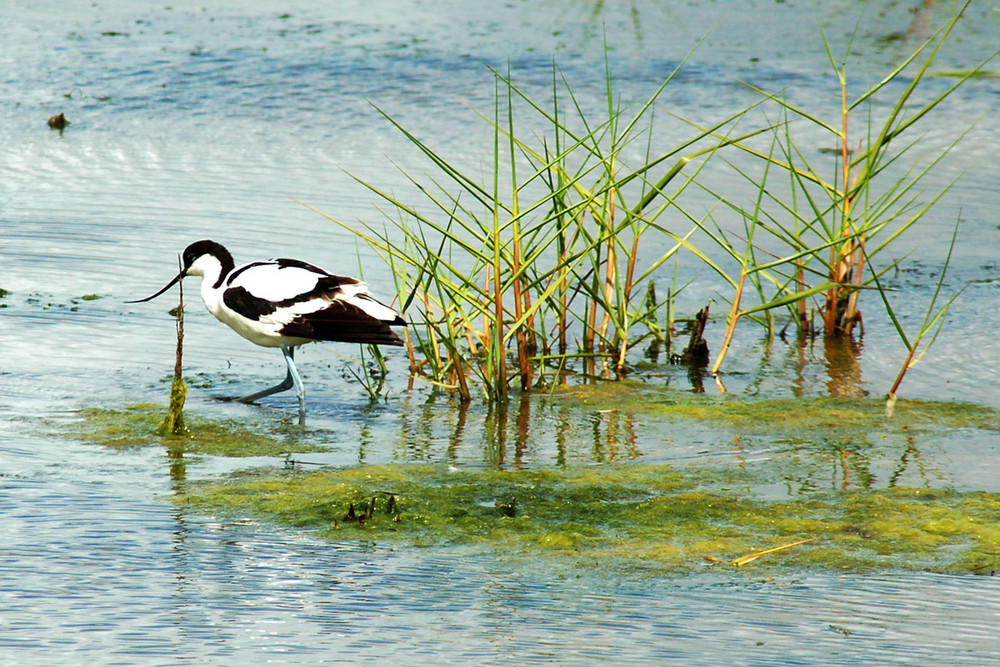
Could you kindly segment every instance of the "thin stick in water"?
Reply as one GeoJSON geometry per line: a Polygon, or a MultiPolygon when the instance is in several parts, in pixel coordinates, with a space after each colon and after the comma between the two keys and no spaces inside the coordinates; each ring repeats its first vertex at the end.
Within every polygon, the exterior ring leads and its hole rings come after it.
{"type": "Polygon", "coordinates": [[[188,432],[184,423],[183,410],[186,397],[186,385],[182,377],[183,367],[182,360],[183,350],[184,318],[183,281],[179,281],[179,304],[176,310],[176,322],[177,338],[174,373],[174,377],[171,385],[170,396],[170,403],[167,414],[159,430],[162,435],[179,435],[188,432]]]}

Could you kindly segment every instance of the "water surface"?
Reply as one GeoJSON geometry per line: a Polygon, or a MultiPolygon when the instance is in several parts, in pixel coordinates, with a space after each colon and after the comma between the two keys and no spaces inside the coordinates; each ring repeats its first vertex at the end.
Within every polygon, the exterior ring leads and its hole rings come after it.
{"type": "MultiPolygon", "coordinates": [[[[493,137],[473,110],[490,111],[495,87],[487,65],[512,69],[520,85],[542,97],[550,87],[553,57],[588,110],[604,104],[604,41],[622,99],[644,100],[705,34],[709,34],[660,103],[665,110],[708,123],[755,99],[740,79],[804,102],[825,95],[836,108],[836,88],[809,3],[714,3],[677,7],[655,2],[512,2],[488,10],[463,2],[327,3],[299,0],[276,9],[264,2],[74,4],[13,0],[0,24],[0,263],[0,403],[0,661],[225,662],[260,656],[292,662],[383,660],[472,663],[610,660],[764,664],[888,662],[983,664],[1000,648],[994,632],[1000,611],[995,578],[929,575],[804,573],[769,581],[717,569],[683,580],[601,570],[563,571],[555,566],[439,550],[329,543],[253,521],[223,523],[176,508],[168,498],[183,478],[211,476],[248,463],[207,459],[188,461],[182,476],[160,448],[109,451],[51,435],[52,427],[73,422],[80,407],[164,400],[174,352],[169,300],[136,307],[123,302],[149,294],[173,275],[176,252],[200,237],[224,242],[240,262],[281,253],[364,278],[385,296],[390,272],[365,249],[299,201],[346,220],[379,220],[375,198],[351,174],[389,190],[406,186],[390,159],[409,169],[427,169],[411,145],[378,114],[375,104],[463,165],[484,165],[493,137]],[[45,119],[63,111],[72,123],[64,132],[49,131],[45,119]]],[[[908,325],[920,320],[956,216],[965,218],[947,289],[973,281],[953,309],[946,332],[902,386],[904,396],[1000,406],[995,382],[998,281],[998,79],[971,81],[926,122],[919,139],[931,154],[974,126],[932,180],[939,188],[967,168],[968,172],[898,253],[910,252],[896,302],[908,325]]],[[[302,349],[312,428],[329,447],[318,463],[411,461],[496,465],[495,416],[477,405],[464,415],[424,386],[407,392],[402,358],[393,358],[390,399],[371,406],[344,368],[353,350],[331,345],[302,349]]],[[[512,412],[503,464],[569,465],[700,461],[730,447],[734,434],[704,426],[672,427],[584,411],[566,414],[534,406],[524,427],[512,412]],[[552,444],[564,421],[578,435],[563,450],[552,444]]],[[[291,415],[295,397],[277,396],[256,407],[219,403],[213,395],[245,393],[284,374],[279,355],[247,344],[197,308],[188,310],[185,368],[207,384],[189,393],[189,410],[258,423],[291,415]]],[[[728,354],[726,382],[732,394],[752,396],[827,395],[841,386],[820,343],[803,351],[777,341],[769,348],[752,328],[744,328],[728,354]]],[[[852,48],[858,90],[878,79],[949,17],[953,3],[871,3],[852,48]]],[[[937,436],[902,475],[907,484],[996,491],[998,441],[955,433],[937,436]]],[[[860,394],[884,394],[901,363],[903,348],[874,304],[850,386],[860,394]]],[[[986,4],[973,6],[940,57],[940,71],[969,69],[994,50],[1000,15],[986,4]]],[[[833,1],[818,9],[838,54],[854,26],[858,3],[833,1]]],[[[890,484],[906,444],[877,442],[870,467],[879,485],[890,484]]],[[[698,280],[677,304],[688,315],[719,294],[710,280],[698,280]]],[[[655,380],[674,390],[691,390],[685,370],[663,367],[655,380]]],[[[774,442],[749,442],[749,461],[775,458],[774,442]]],[[[953,80],[935,76],[921,94],[928,100],[953,80]]],[[[822,484],[841,485],[833,455],[822,484]]]]}

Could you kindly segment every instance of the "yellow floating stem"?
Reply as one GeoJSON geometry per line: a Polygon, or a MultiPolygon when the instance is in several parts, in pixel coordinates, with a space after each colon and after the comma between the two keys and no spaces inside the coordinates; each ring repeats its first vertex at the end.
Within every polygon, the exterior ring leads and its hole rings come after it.
{"type": "Polygon", "coordinates": [[[736,567],[741,567],[753,561],[762,556],[804,544],[815,541],[817,538],[814,537],[782,545],[735,559],[729,563],[736,567]]]}

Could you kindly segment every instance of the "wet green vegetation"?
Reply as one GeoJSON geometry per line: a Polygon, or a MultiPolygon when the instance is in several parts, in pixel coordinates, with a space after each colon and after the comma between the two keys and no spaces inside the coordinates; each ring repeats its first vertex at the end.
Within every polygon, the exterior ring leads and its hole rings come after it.
{"type": "Polygon", "coordinates": [[[162,445],[172,450],[182,449],[185,453],[234,457],[279,456],[292,452],[320,451],[325,448],[317,444],[305,442],[294,428],[282,426],[265,430],[255,430],[232,420],[213,420],[201,417],[185,415],[186,432],[178,435],[164,434],[161,429],[168,407],[154,404],[138,404],[121,409],[88,408],[78,411],[82,421],[72,425],[66,434],[83,441],[103,446],[124,448],[162,445]]]}
{"type": "Polygon", "coordinates": [[[183,377],[183,358],[184,314],[183,287],[179,285],[179,304],[175,310],[177,340],[176,344],[174,373],[171,385],[169,406],[159,430],[161,434],[173,436],[181,436],[188,433],[184,416],[184,406],[187,394],[187,386],[183,377]]]}
{"type": "Polygon", "coordinates": [[[170,404],[166,415],[161,423],[159,431],[163,435],[181,436],[189,432],[185,424],[185,420],[183,409],[187,394],[187,387],[182,378],[178,377],[171,385],[170,398],[170,404]]]}
{"type": "Polygon", "coordinates": [[[620,384],[604,383],[582,387],[563,387],[552,395],[562,402],[577,402],[597,410],[639,411],[660,416],[698,420],[720,427],[745,433],[769,434],[777,437],[813,433],[827,436],[935,428],[942,429],[973,428],[994,431],[1000,430],[1000,415],[992,408],[966,403],[902,400],[897,403],[892,419],[886,419],[884,401],[880,399],[805,397],[792,400],[778,398],[757,400],[725,394],[716,396],[664,391],[660,388],[643,383],[626,381],[627,391],[620,384]]]}
{"type": "MultiPolygon", "coordinates": [[[[203,372],[197,372],[195,373],[185,374],[183,378],[185,383],[188,387],[202,389],[207,389],[234,384],[238,381],[238,375],[231,373],[217,373],[211,374],[203,372]]],[[[160,378],[160,382],[169,384],[174,382],[174,377],[171,373],[160,378]]]]}
{"type": "MultiPolygon", "coordinates": [[[[896,474],[872,483],[871,461],[883,447],[920,459],[924,469],[934,469],[934,452],[920,448],[925,438],[962,428],[971,437],[1000,431],[998,411],[968,404],[903,401],[889,420],[879,400],[807,398],[754,400],[676,392],[629,381],[554,391],[547,403],[582,416],[616,411],[634,425],[662,432],[664,419],[674,423],[676,433],[694,433],[682,424],[717,429],[717,441],[705,445],[728,455],[666,464],[637,460],[621,463],[537,465],[457,459],[450,463],[403,462],[303,471],[291,456],[276,466],[248,469],[226,477],[179,484],[175,502],[188,510],[220,516],[250,516],[313,531],[325,539],[389,543],[411,547],[454,547],[521,558],[545,558],[556,564],[666,573],[729,566],[759,552],[810,539],[743,564],[757,573],[778,568],[841,570],[907,569],[971,573],[992,572],[1000,562],[1000,494],[950,488],[946,482],[896,474]],[[733,436],[766,443],[768,456],[748,462],[733,436]],[[843,468],[837,484],[826,479],[831,468],[843,468]]],[[[187,416],[188,433],[174,437],[159,434],[165,406],[141,404],[123,410],[85,409],[71,435],[85,441],[110,447],[165,446],[167,451],[228,456],[274,456],[325,449],[315,437],[289,426],[271,429],[187,416]]],[[[536,398],[534,421],[549,415],[536,398]]]]}
{"type": "Polygon", "coordinates": [[[260,516],[301,528],[314,529],[326,539],[401,543],[418,546],[462,545],[515,557],[553,557],[586,566],[662,571],[681,571],[721,564],[767,549],[808,538],[815,541],[764,556],[752,562],[755,570],[784,567],[862,571],[882,568],[966,572],[992,571],[1000,558],[1000,495],[898,488],[852,493],[818,493],[788,501],[755,501],[705,485],[703,477],[666,466],[634,465],[537,470],[458,469],[442,465],[385,465],[316,472],[257,470],[240,473],[224,481],[196,482],[176,498],[179,504],[203,512],[260,516]]]}
{"type": "MultiPolygon", "coordinates": [[[[54,295],[35,292],[27,296],[23,301],[30,306],[40,306],[42,310],[63,310],[71,312],[79,312],[81,305],[85,302],[97,301],[103,298],[100,294],[89,293],[76,297],[70,298],[68,302],[60,301],[54,295]]],[[[0,298],[6,297],[11,292],[0,289],[0,298]]]]}

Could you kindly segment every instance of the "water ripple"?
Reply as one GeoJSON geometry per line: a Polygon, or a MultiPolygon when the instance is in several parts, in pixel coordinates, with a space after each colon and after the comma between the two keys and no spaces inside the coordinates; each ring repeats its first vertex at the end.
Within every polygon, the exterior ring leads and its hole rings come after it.
{"type": "MultiPolygon", "coordinates": [[[[428,169],[410,143],[379,115],[374,103],[474,175],[489,162],[494,134],[473,110],[492,111],[495,82],[485,63],[506,71],[531,95],[548,100],[553,54],[587,112],[606,107],[603,40],[622,101],[646,99],[700,37],[715,29],[660,101],[664,110],[704,122],[755,99],[741,79],[805,103],[832,86],[826,55],[802,26],[815,21],[811,5],[723,3],[712,10],[643,2],[598,16],[566,3],[348,3],[336,11],[316,0],[295,0],[279,11],[259,3],[86,4],[11,0],[0,23],[0,72],[0,287],[7,291],[0,312],[0,663],[232,663],[240,660],[517,664],[610,662],[767,665],[897,663],[984,664],[996,660],[997,579],[920,574],[804,575],[771,582],[717,571],[682,579],[541,564],[446,549],[398,550],[379,545],[329,543],[248,520],[219,522],[172,505],[171,462],[160,448],[111,451],[44,434],[76,421],[78,407],[162,400],[174,353],[170,298],[141,308],[123,302],[150,294],[175,273],[176,254],[196,238],[214,237],[245,261],[273,254],[297,256],[345,273],[363,272],[376,291],[393,283],[387,268],[346,233],[297,203],[303,201],[348,222],[381,222],[376,197],[346,173],[399,193],[407,184],[386,156],[417,175],[428,169]],[[48,130],[46,118],[62,111],[72,123],[63,133],[48,130]],[[774,26],[795,26],[784,40],[769,39],[774,26]]],[[[487,465],[578,465],[637,459],[675,464],[733,457],[726,429],[649,432],[620,415],[539,410],[526,433],[499,439],[486,409],[473,408],[459,420],[453,406],[400,390],[375,407],[349,379],[339,349],[315,347],[302,354],[310,389],[310,414],[330,451],[305,457],[329,465],[406,460],[487,465]]],[[[1000,404],[995,385],[996,261],[995,78],[972,81],[945,110],[946,123],[925,128],[921,142],[932,152],[948,146],[954,129],[981,119],[941,176],[946,181],[977,159],[980,164],[951,193],[967,218],[950,289],[972,280],[931,355],[907,376],[906,395],[1000,404]]],[[[194,410],[247,422],[286,417],[294,398],[274,397],[263,408],[214,401],[282,375],[281,357],[245,344],[198,308],[189,309],[186,366],[205,386],[192,386],[188,401],[194,410]]],[[[902,473],[913,484],[996,489],[999,440],[956,432],[929,444],[937,469],[902,473]]],[[[764,352],[756,332],[733,342],[730,388],[784,396],[801,387],[820,394],[830,378],[820,349],[799,374],[793,360],[759,368],[764,352]]],[[[946,199],[940,221],[927,225],[914,248],[915,273],[901,277],[894,297],[907,326],[920,321],[958,206],[946,199]]],[[[855,47],[866,54],[859,82],[925,36],[914,19],[946,9],[893,7],[864,25],[855,47]]],[[[902,350],[889,323],[867,313],[861,389],[877,396],[897,370],[902,350]]],[[[993,50],[997,25],[985,4],[958,26],[964,36],[941,58],[958,69],[985,43],[993,50]]],[[[192,479],[271,462],[206,459],[187,466],[192,479]]],[[[718,296],[705,280],[686,289],[678,308],[692,311],[718,296]]],[[[876,484],[889,484],[895,464],[885,444],[872,447],[876,484]]],[[[747,443],[739,463],[778,456],[786,443],[747,443]]],[[[857,4],[838,0],[822,7],[823,19],[854,13],[857,4]]],[[[667,368],[662,382],[684,387],[688,378],[667,368]]],[[[920,94],[933,96],[951,81],[941,77],[920,94]]],[[[393,358],[393,378],[404,377],[405,358],[393,358]]]]}

